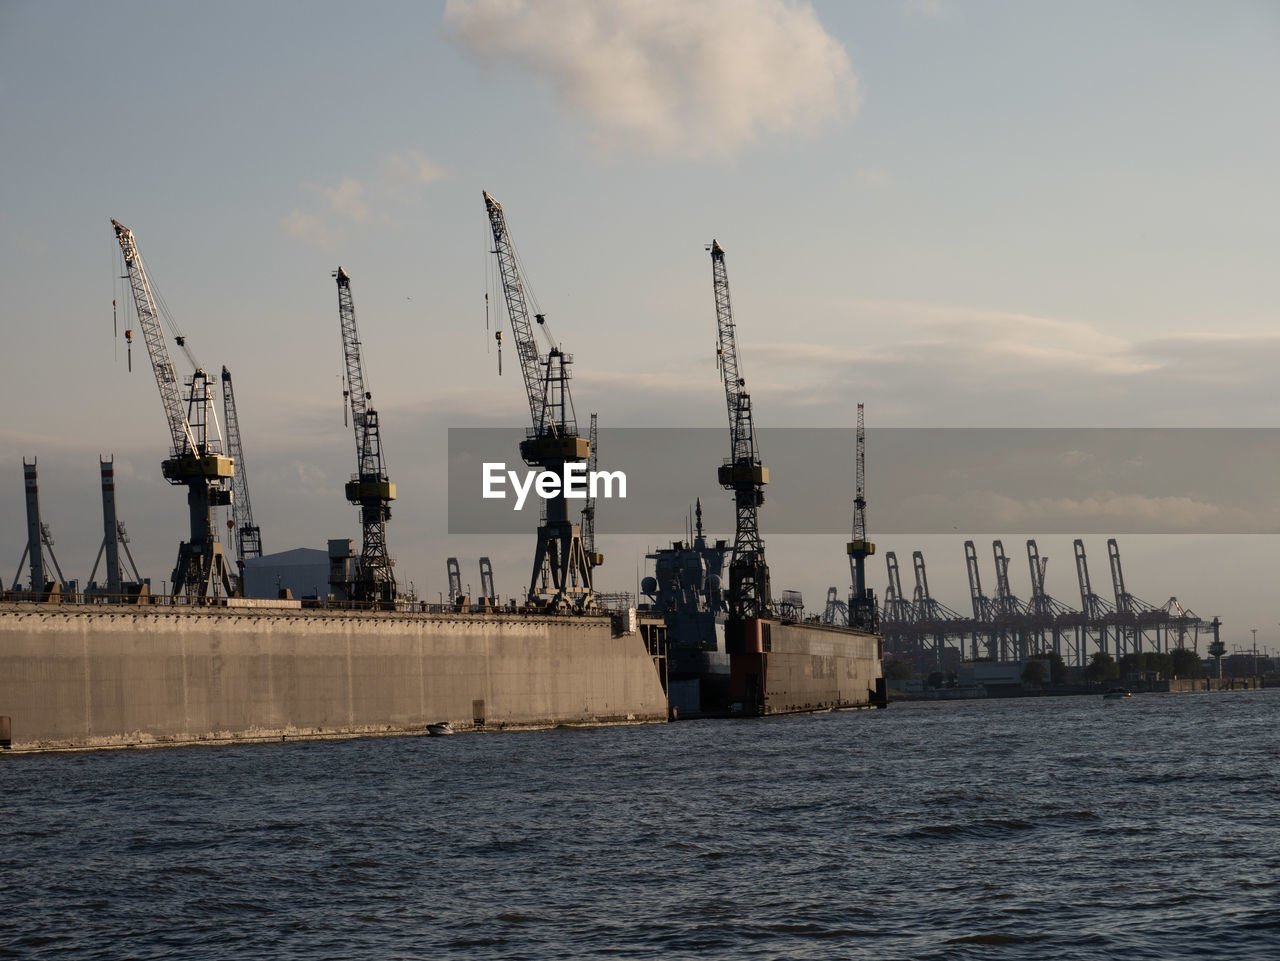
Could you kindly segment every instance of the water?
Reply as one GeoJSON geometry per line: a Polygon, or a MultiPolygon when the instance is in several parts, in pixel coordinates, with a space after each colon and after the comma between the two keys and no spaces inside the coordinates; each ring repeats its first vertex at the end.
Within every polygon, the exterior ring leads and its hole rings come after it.
{"type": "Polygon", "coordinates": [[[0,757],[0,956],[51,958],[491,959],[606,958],[1144,959],[1280,957],[1280,786],[1277,781],[1279,691],[1139,697],[1121,703],[1094,697],[895,705],[887,711],[642,727],[0,757]]]}

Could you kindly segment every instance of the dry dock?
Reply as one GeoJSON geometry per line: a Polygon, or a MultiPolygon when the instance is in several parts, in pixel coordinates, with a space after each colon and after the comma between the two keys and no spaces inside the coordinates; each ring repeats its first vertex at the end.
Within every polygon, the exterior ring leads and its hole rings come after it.
{"type": "Polygon", "coordinates": [[[554,617],[508,613],[424,613],[317,611],[298,608],[174,607],[2,603],[0,607],[0,715],[9,717],[13,750],[106,747],[289,737],[410,733],[445,720],[462,729],[665,721],[668,711],[659,673],[638,632],[616,632],[609,617],[554,617]]]}

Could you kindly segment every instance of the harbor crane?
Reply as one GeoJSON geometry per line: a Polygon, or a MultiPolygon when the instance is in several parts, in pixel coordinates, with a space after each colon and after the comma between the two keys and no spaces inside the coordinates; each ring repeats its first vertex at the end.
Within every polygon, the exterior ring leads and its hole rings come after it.
{"type": "Polygon", "coordinates": [[[34,595],[44,591],[46,587],[46,579],[42,546],[42,535],[45,529],[40,520],[38,490],[38,456],[28,465],[24,456],[23,461],[28,537],[13,583],[13,590],[18,590],[23,566],[30,560],[30,589],[34,595]]]}
{"type": "Polygon", "coordinates": [[[455,604],[464,596],[459,560],[455,557],[448,557],[446,563],[449,588],[448,593],[449,604],[455,604]]]}
{"type": "Polygon", "coordinates": [[[875,633],[878,629],[879,616],[874,590],[867,586],[865,564],[866,558],[875,553],[875,544],[868,541],[866,516],[865,437],[864,405],[858,402],[855,441],[855,493],[851,542],[847,545],[851,574],[852,591],[848,605],[850,626],[856,629],[875,633]]]}
{"type": "Polygon", "coordinates": [[[115,499],[114,458],[104,459],[99,456],[103,504],[104,536],[87,583],[90,592],[106,593],[109,600],[118,602],[124,590],[119,550],[123,548],[133,574],[135,587],[140,590],[143,582],[129,547],[129,539],[123,521],[118,520],[115,499]],[[106,585],[97,585],[95,581],[99,565],[106,554],[106,585]]]}
{"type": "Polygon", "coordinates": [[[725,391],[731,438],[731,456],[718,469],[718,479],[721,485],[734,493],[736,516],[735,538],[730,568],[729,609],[731,619],[768,617],[772,612],[769,571],[765,557],[765,547],[758,530],[758,510],[764,499],[764,486],[769,482],[769,472],[760,460],[752,415],[751,399],[740,370],[723,247],[714,239],[710,246],[718,330],[717,360],[725,391]]]}
{"type": "Polygon", "coordinates": [[[23,459],[28,529],[27,545],[19,562],[12,589],[18,591],[23,566],[30,560],[30,590],[33,595],[51,597],[70,590],[75,586],[65,578],[53,550],[54,545],[49,525],[40,520],[38,490],[37,457],[29,464],[23,459]],[[49,580],[44,557],[46,551],[57,575],[57,580],[49,580]]]}
{"type": "Polygon", "coordinates": [[[241,594],[243,592],[246,560],[262,557],[262,547],[260,529],[254,522],[247,481],[247,473],[244,459],[237,411],[231,374],[227,367],[223,366],[221,376],[228,451],[236,467],[233,478],[232,527],[234,532],[241,594]]]}
{"type": "MultiPolygon", "coordinates": [[[[584,549],[589,566],[593,569],[603,564],[604,555],[595,549],[595,528],[596,498],[589,493],[584,507],[581,513],[581,530],[584,549]]],[[[589,438],[590,450],[588,465],[588,477],[595,473],[598,463],[598,434],[597,415],[594,411],[590,416],[589,438]]]]}
{"type": "Polygon", "coordinates": [[[346,586],[347,600],[393,606],[398,595],[393,568],[394,562],[387,550],[386,523],[391,517],[390,503],[396,498],[396,485],[389,480],[381,442],[378,413],[371,405],[371,393],[366,389],[361,360],[361,348],[349,276],[341,266],[332,274],[336,279],[340,322],[345,362],[345,393],[349,403],[355,439],[357,470],[345,486],[345,493],[349,502],[360,507],[362,531],[362,548],[351,580],[346,586]]]}
{"type": "MultiPolygon", "coordinates": [[[[222,542],[218,539],[213,521],[213,507],[231,505],[234,461],[224,450],[207,373],[187,351],[195,369],[186,382],[185,405],[160,322],[160,311],[131,230],[113,219],[112,223],[122,251],[138,319],[145,340],[171,435],[171,455],[162,462],[162,474],[172,484],[187,487],[190,524],[189,540],[180,544],[178,560],[171,576],[173,594],[194,603],[219,594],[232,595],[233,585],[222,542]]],[[[185,338],[178,334],[175,341],[186,350],[185,338]]]]}
{"type": "MultiPolygon", "coordinates": [[[[487,192],[483,192],[515,345],[528,400],[532,424],[519,448],[526,465],[564,476],[566,464],[585,463],[591,456],[591,439],[579,436],[569,384],[572,355],[565,353],[549,334],[544,313],[531,314],[516,254],[509,234],[502,205],[487,192]],[[535,337],[535,326],[549,344],[544,357],[535,337]]],[[[594,610],[596,604],[592,581],[592,564],[587,555],[580,526],[570,521],[567,502],[562,490],[544,498],[527,602],[554,612],[594,610]]]]}
{"type": "Polygon", "coordinates": [[[911,622],[916,618],[912,602],[905,597],[901,583],[899,565],[894,551],[888,551],[885,555],[888,583],[885,596],[884,613],[885,619],[901,623],[911,622]]]}
{"type": "Polygon", "coordinates": [[[496,607],[497,600],[492,563],[488,556],[481,556],[479,560],[480,588],[481,601],[486,601],[490,607],[496,607]]]}

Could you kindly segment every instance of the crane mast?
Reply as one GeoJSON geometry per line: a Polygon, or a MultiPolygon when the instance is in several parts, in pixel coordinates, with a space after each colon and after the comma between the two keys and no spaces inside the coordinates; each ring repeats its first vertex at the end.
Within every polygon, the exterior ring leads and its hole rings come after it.
{"type": "Polygon", "coordinates": [[[862,630],[873,632],[878,630],[878,612],[874,591],[866,586],[865,558],[875,553],[875,544],[867,541],[865,459],[865,434],[864,405],[860,402],[857,406],[857,422],[855,440],[855,493],[851,542],[847,546],[851,569],[852,593],[849,600],[850,626],[862,630]]]}
{"type": "Polygon", "coordinates": [[[232,512],[241,592],[243,594],[245,561],[262,556],[260,529],[254,522],[247,482],[247,477],[231,373],[227,367],[223,365],[221,376],[228,451],[236,466],[233,482],[232,512]]]}
{"type": "Polygon", "coordinates": [[[764,546],[758,527],[758,509],[764,499],[763,489],[769,478],[768,469],[760,462],[752,417],[751,400],[740,371],[723,248],[714,239],[710,247],[718,331],[718,363],[724,387],[731,435],[731,457],[717,470],[721,486],[734,492],[736,515],[735,541],[730,566],[729,608],[731,618],[755,618],[768,616],[772,611],[769,575],[764,546]]]}
{"type": "MultiPolygon", "coordinates": [[[[603,564],[604,555],[595,550],[595,527],[596,499],[589,494],[584,508],[581,513],[581,529],[584,548],[588,563],[592,569],[603,564]]],[[[590,450],[588,465],[588,477],[596,471],[598,464],[598,432],[597,413],[593,412],[590,416],[589,438],[590,450]]]]}
{"type": "Polygon", "coordinates": [[[178,560],[171,577],[173,594],[197,601],[220,593],[233,594],[232,581],[222,542],[217,537],[212,517],[213,507],[230,505],[234,468],[234,458],[225,455],[209,388],[209,375],[198,365],[187,382],[186,409],[160,323],[160,312],[131,230],[113,219],[112,223],[123,254],[139,324],[142,329],[172,440],[171,456],[162,463],[162,474],[171,484],[187,486],[191,539],[180,544],[178,560]]]}
{"type": "MultiPolygon", "coordinates": [[[[569,385],[572,358],[552,342],[544,359],[539,350],[514,247],[511,242],[502,205],[485,191],[484,198],[506,301],[529,404],[532,425],[519,449],[527,465],[563,475],[565,464],[587,462],[591,453],[591,440],[579,436],[569,385]]],[[[556,611],[593,609],[595,605],[590,563],[582,538],[581,528],[570,521],[567,502],[562,491],[543,499],[545,513],[540,522],[528,598],[530,604],[556,611]],[[551,584],[540,589],[539,582],[544,566],[550,571],[551,584]]],[[[547,338],[544,315],[536,314],[534,319],[547,338]]]]}
{"type": "Polygon", "coordinates": [[[390,503],[396,498],[396,485],[389,481],[382,449],[377,411],[370,405],[371,395],[365,386],[362,370],[360,342],[349,275],[339,266],[334,274],[337,285],[339,314],[345,361],[346,392],[350,408],[355,439],[357,470],[344,488],[348,501],[360,507],[362,531],[362,547],[352,579],[346,586],[348,600],[394,605],[398,594],[393,568],[394,562],[387,552],[386,523],[391,517],[390,503]]]}

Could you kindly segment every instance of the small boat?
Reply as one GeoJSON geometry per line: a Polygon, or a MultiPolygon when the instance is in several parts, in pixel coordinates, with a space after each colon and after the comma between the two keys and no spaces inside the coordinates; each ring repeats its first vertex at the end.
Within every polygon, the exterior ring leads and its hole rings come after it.
{"type": "Polygon", "coordinates": [[[1119,699],[1133,697],[1132,692],[1125,688],[1118,687],[1114,687],[1104,692],[1103,699],[1119,699]]]}
{"type": "Polygon", "coordinates": [[[430,724],[426,727],[430,736],[445,736],[455,734],[450,722],[447,721],[430,724]]]}

